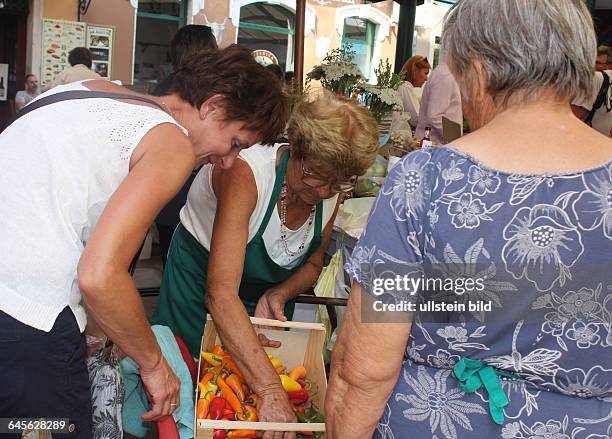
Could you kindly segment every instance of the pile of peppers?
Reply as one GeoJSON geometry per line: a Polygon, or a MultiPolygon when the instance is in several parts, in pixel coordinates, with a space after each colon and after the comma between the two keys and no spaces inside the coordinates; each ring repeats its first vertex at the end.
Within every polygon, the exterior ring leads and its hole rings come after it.
{"type": "MultiPolygon", "coordinates": [[[[225,352],[221,345],[216,345],[212,352],[201,352],[201,379],[197,386],[196,419],[203,419],[257,422],[257,395],[245,384],[241,373],[229,353],[225,352]]],[[[313,412],[316,420],[311,422],[322,422],[323,417],[314,408],[305,406],[309,399],[309,394],[306,388],[306,369],[302,366],[297,366],[288,373],[280,360],[271,355],[268,355],[272,365],[278,373],[282,385],[295,409],[297,415],[301,422],[313,418],[305,415],[313,412]]],[[[215,429],[212,439],[257,438],[256,430],[227,430],[215,429]]],[[[299,432],[298,437],[311,438],[317,437],[313,432],[299,432]]]]}

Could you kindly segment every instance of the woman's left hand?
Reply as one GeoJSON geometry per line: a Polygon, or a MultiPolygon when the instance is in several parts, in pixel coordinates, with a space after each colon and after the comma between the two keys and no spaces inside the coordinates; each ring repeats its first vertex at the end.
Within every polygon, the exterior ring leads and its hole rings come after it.
{"type": "MultiPolygon", "coordinates": [[[[285,304],[287,300],[285,293],[277,289],[272,288],[268,290],[264,294],[259,300],[254,313],[254,317],[283,321],[287,321],[284,311],[285,304]]],[[[278,341],[272,340],[265,336],[264,334],[258,333],[258,337],[262,345],[263,346],[277,348],[282,344],[278,341]]],[[[256,325],[258,327],[264,329],[279,329],[274,327],[256,325]]]]}
{"type": "Polygon", "coordinates": [[[272,288],[266,291],[262,297],[260,298],[256,307],[254,315],[255,317],[278,320],[283,322],[288,320],[284,314],[284,308],[287,301],[285,293],[277,289],[272,288]]]}

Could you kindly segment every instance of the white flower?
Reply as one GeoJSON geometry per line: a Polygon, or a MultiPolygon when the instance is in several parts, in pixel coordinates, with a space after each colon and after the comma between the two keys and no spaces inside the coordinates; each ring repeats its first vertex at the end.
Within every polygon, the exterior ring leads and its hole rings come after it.
{"type": "Polygon", "coordinates": [[[539,291],[547,291],[557,283],[562,286],[571,275],[570,270],[582,254],[584,250],[580,233],[570,219],[566,212],[554,205],[539,204],[532,207],[524,207],[518,210],[512,219],[505,227],[503,231],[503,236],[506,241],[502,251],[502,257],[507,271],[516,279],[525,278],[534,284],[539,291]]]}
{"type": "Polygon", "coordinates": [[[559,368],[553,378],[553,384],[562,394],[584,398],[599,397],[609,394],[609,387],[612,380],[612,369],[604,369],[601,365],[593,366],[588,372],[578,368],[567,370],[559,368]]]}
{"type": "Polygon", "coordinates": [[[447,380],[451,373],[451,370],[439,370],[432,379],[424,366],[419,366],[416,378],[412,377],[405,368],[404,373],[404,379],[408,385],[415,393],[407,395],[397,393],[394,400],[405,402],[411,406],[403,411],[404,417],[411,421],[421,422],[427,420],[430,425],[432,435],[439,429],[444,437],[448,439],[454,439],[458,437],[456,425],[461,426],[464,430],[473,431],[472,425],[467,415],[474,414],[481,414],[486,415],[486,410],[480,405],[463,401],[465,393],[456,388],[447,391],[447,380]]]}
{"type": "Polygon", "coordinates": [[[511,439],[517,437],[517,434],[521,432],[521,428],[519,423],[517,422],[513,422],[504,426],[502,430],[502,438],[505,439],[511,439]]]}
{"type": "Polygon", "coordinates": [[[597,333],[599,329],[598,325],[592,323],[585,325],[583,322],[579,321],[573,324],[571,328],[567,331],[566,335],[568,339],[575,341],[579,349],[586,349],[599,343],[600,337],[597,333]]]}
{"type": "Polygon", "coordinates": [[[428,363],[435,367],[445,369],[452,369],[454,366],[461,358],[457,355],[452,355],[447,351],[443,349],[438,349],[435,356],[433,355],[428,355],[427,360],[428,363]]]}

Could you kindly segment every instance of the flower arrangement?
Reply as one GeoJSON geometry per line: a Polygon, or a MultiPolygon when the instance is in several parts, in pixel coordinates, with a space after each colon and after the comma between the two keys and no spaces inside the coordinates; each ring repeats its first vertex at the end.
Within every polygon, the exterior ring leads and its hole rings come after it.
{"type": "Polygon", "coordinates": [[[315,66],[307,75],[308,80],[319,80],[323,87],[331,91],[336,94],[340,94],[349,97],[352,95],[358,82],[364,78],[356,64],[353,61],[355,54],[351,45],[346,45],[333,50],[323,59],[324,63],[315,66]]]}
{"type": "Polygon", "coordinates": [[[378,67],[374,71],[377,78],[377,85],[367,83],[363,81],[358,84],[357,91],[363,95],[365,105],[369,108],[377,122],[379,123],[388,115],[393,111],[402,109],[402,99],[397,91],[402,81],[401,76],[397,74],[393,73],[391,65],[388,60],[383,61],[381,60],[378,67]]]}

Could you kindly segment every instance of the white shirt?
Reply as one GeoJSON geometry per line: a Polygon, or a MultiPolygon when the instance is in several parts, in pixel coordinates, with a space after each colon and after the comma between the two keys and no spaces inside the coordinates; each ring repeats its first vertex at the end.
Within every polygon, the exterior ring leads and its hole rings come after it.
{"type": "Polygon", "coordinates": [[[450,120],[463,125],[463,117],[461,105],[461,97],[459,87],[448,67],[445,63],[441,63],[433,70],[424,87],[418,120],[418,124],[416,132],[416,137],[423,137],[425,133],[425,127],[431,127],[431,140],[435,143],[443,143],[442,116],[446,117],[450,120]]]}
{"type": "Polygon", "coordinates": [[[411,83],[407,81],[401,84],[398,91],[402,100],[403,105],[404,117],[408,119],[411,126],[416,127],[418,123],[419,114],[420,108],[420,102],[417,96],[416,89],[411,83]]]}
{"type": "MultiPolygon", "coordinates": [[[[597,109],[593,117],[591,126],[598,131],[609,137],[612,126],[612,70],[605,70],[605,72],[609,77],[611,84],[608,88],[606,98],[602,106],[597,109]]],[[[572,104],[585,108],[590,112],[592,109],[598,94],[602,86],[604,79],[602,72],[595,72],[595,76],[594,87],[590,96],[581,101],[577,100],[572,104]]]]}
{"type": "MultiPolygon", "coordinates": [[[[180,215],[181,223],[198,241],[206,250],[210,250],[214,219],[216,212],[217,200],[212,187],[212,175],[213,165],[205,165],[198,173],[189,191],[186,205],[181,210],[180,215]]],[[[254,237],[263,221],[271,197],[276,176],[276,159],[278,148],[284,144],[277,144],[273,146],[256,144],[249,148],[241,151],[238,157],[248,164],[254,175],[258,196],[255,208],[249,220],[248,231],[248,242],[254,237]]],[[[276,204],[268,225],[263,235],[264,244],[270,258],[277,264],[285,268],[294,268],[297,264],[301,254],[293,257],[287,255],[280,239],[280,227],[281,223],[279,213],[276,204]]],[[[295,250],[303,240],[308,220],[297,230],[288,230],[287,240],[289,249],[295,250]]],[[[328,223],[332,216],[335,208],[338,195],[323,201],[323,208],[322,229],[328,223]]],[[[306,249],[314,236],[314,223],[304,244],[306,249]]]]}
{"type": "MultiPolygon", "coordinates": [[[[163,123],[178,124],[166,113],[159,109],[107,99],[84,99],[63,101],[39,108],[16,121],[0,135],[0,197],[2,201],[0,219],[0,309],[22,323],[47,332],[51,330],[58,315],[67,305],[72,309],[81,330],[85,329],[86,320],[77,279],[77,266],[86,242],[94,229],[109,199],[128,174],[132,152],[146,133],[154,127],[163,123]]],[[[56,87],[40,96],[42,97],[66,90],[87,90],[81,82],[56,87]]]]}
{"type": "Polygon", "coordinates": [[[82,64],[79,64],[72,66],[65,69],[57,75],[52,82],[45,86],[44,90],[48,90],[58,85],[68,84],[74,82],[92,79],[103,79],[100,75],[91,69],[82,64]]]}

